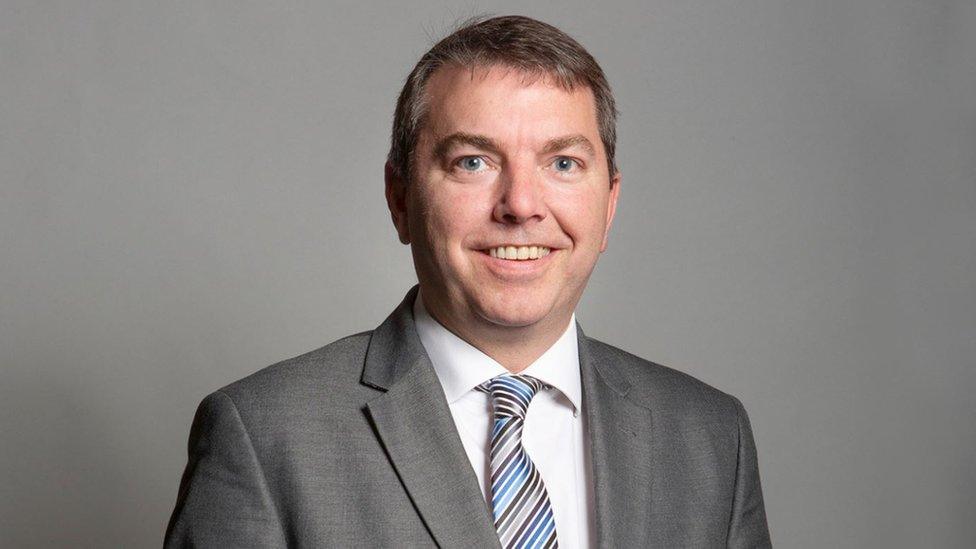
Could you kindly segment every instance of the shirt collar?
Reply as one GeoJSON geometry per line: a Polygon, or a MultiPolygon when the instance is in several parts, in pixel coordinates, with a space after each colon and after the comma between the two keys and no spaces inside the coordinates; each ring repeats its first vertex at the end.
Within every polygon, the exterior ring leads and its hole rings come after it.
{"type": "MultiPolygon", "coordinates": [[[[496,361],[448,330],[428,313],[419,292],[412,308],[418,334],[443,388],[448,403],[452,404],[481,383],[508,371],[496,361]]],[[[521,373],[538,379],[560,391],[569,401],[574,409],[574,415],[578,415],[581,408],[581,386],[575,313],[573,314],[567,328],[555,343],[521,373]]]]}

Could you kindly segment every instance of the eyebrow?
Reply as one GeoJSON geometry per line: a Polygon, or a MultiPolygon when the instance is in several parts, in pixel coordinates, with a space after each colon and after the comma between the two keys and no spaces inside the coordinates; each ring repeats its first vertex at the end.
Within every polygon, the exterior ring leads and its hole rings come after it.
{"type": "Polygon", "coordinates": [[[545,146],[542,151],[544,155],[558,152],[576,146],[583,148],[590,157],[596,157],[596,150],[592,143],[584,136],[580,134],[576,134],[557,138],[550,140],[545,146]]]}
{"type": "MultiPolygon", "coordinates": [[[[433,151],[436,158],[445,160],[452,149],[462,145],[467,145],[496,154],[501,154],[501,147],[493,140],[487,136],[460,132],[456,132],[438,140],[434,146],[433,151]]],[[[581,134],[577,134],[554,138],[548,141],[542,149],[541,154],[546,155],[561,151],[576,146],[583,148],[590,157],[596,157],[596,150],[591,141],[581,134]]]]}
{"type": "Polygon", "coordinates": [[[485,136],[481,135],[470,134],[462,132],[456,132],[436,141],[434,148],[434,154],[437,159],[445,160],[452,149],[462,145],[467,145],[496,154],[500,153],[500,147],[491,139],[485,136]]]}

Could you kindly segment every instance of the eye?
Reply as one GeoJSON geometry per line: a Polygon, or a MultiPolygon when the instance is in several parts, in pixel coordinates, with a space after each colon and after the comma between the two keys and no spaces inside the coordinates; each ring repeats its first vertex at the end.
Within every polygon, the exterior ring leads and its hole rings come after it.
{"type": "Polygon", "coordinates": [[[458,160],[456,164],[463,170],[471,172],[476,172],[483,171],[486,167],[486,162],[482,157],[476,156],[467,156],[458,160]]]}
{"type": "Polygon", "coordinates": [[[553,161],[551,165],[557,172],[568,173],[580,168],[578,164],[574,159],[564,156],[560,156],[553,161]]]}

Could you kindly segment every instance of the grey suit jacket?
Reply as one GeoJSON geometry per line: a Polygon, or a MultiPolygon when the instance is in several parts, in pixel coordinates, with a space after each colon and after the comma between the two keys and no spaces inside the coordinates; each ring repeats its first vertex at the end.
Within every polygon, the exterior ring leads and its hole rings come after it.
{"type": "MultiPolygon", "coordinates": [[[[188,461],[165,539],[165,547],[500,547],[488,509],[457,432],[444,393],[415,330],[411,308],[416,287],[375,331],[350,336],[307,354],[273,365],[211,394],[200,404],[190,433],[188,461]]],[[[596,534],[601,547],[770,547],[753,439],[746,413],[738,400],[680,372],[644,360],[582,335],[578,338],[585,418],[591,451],[596,509],[596,534]]]]}

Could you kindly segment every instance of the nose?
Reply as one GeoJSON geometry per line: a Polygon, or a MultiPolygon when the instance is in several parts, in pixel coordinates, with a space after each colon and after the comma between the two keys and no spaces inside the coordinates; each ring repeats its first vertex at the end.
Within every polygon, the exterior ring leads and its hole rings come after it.
{"type": "Polygon", "coordinates": [[[496,221],[507,224],[523,224],[533,220],[538,221],[544,220],[548,213],[544,191],[544,182],[540,173],[531,166],[527,166],[522,168],[510,165],[501,171],[498,181],[501,186],[501,191],[494,208],[493,215],[496,221]]]}

